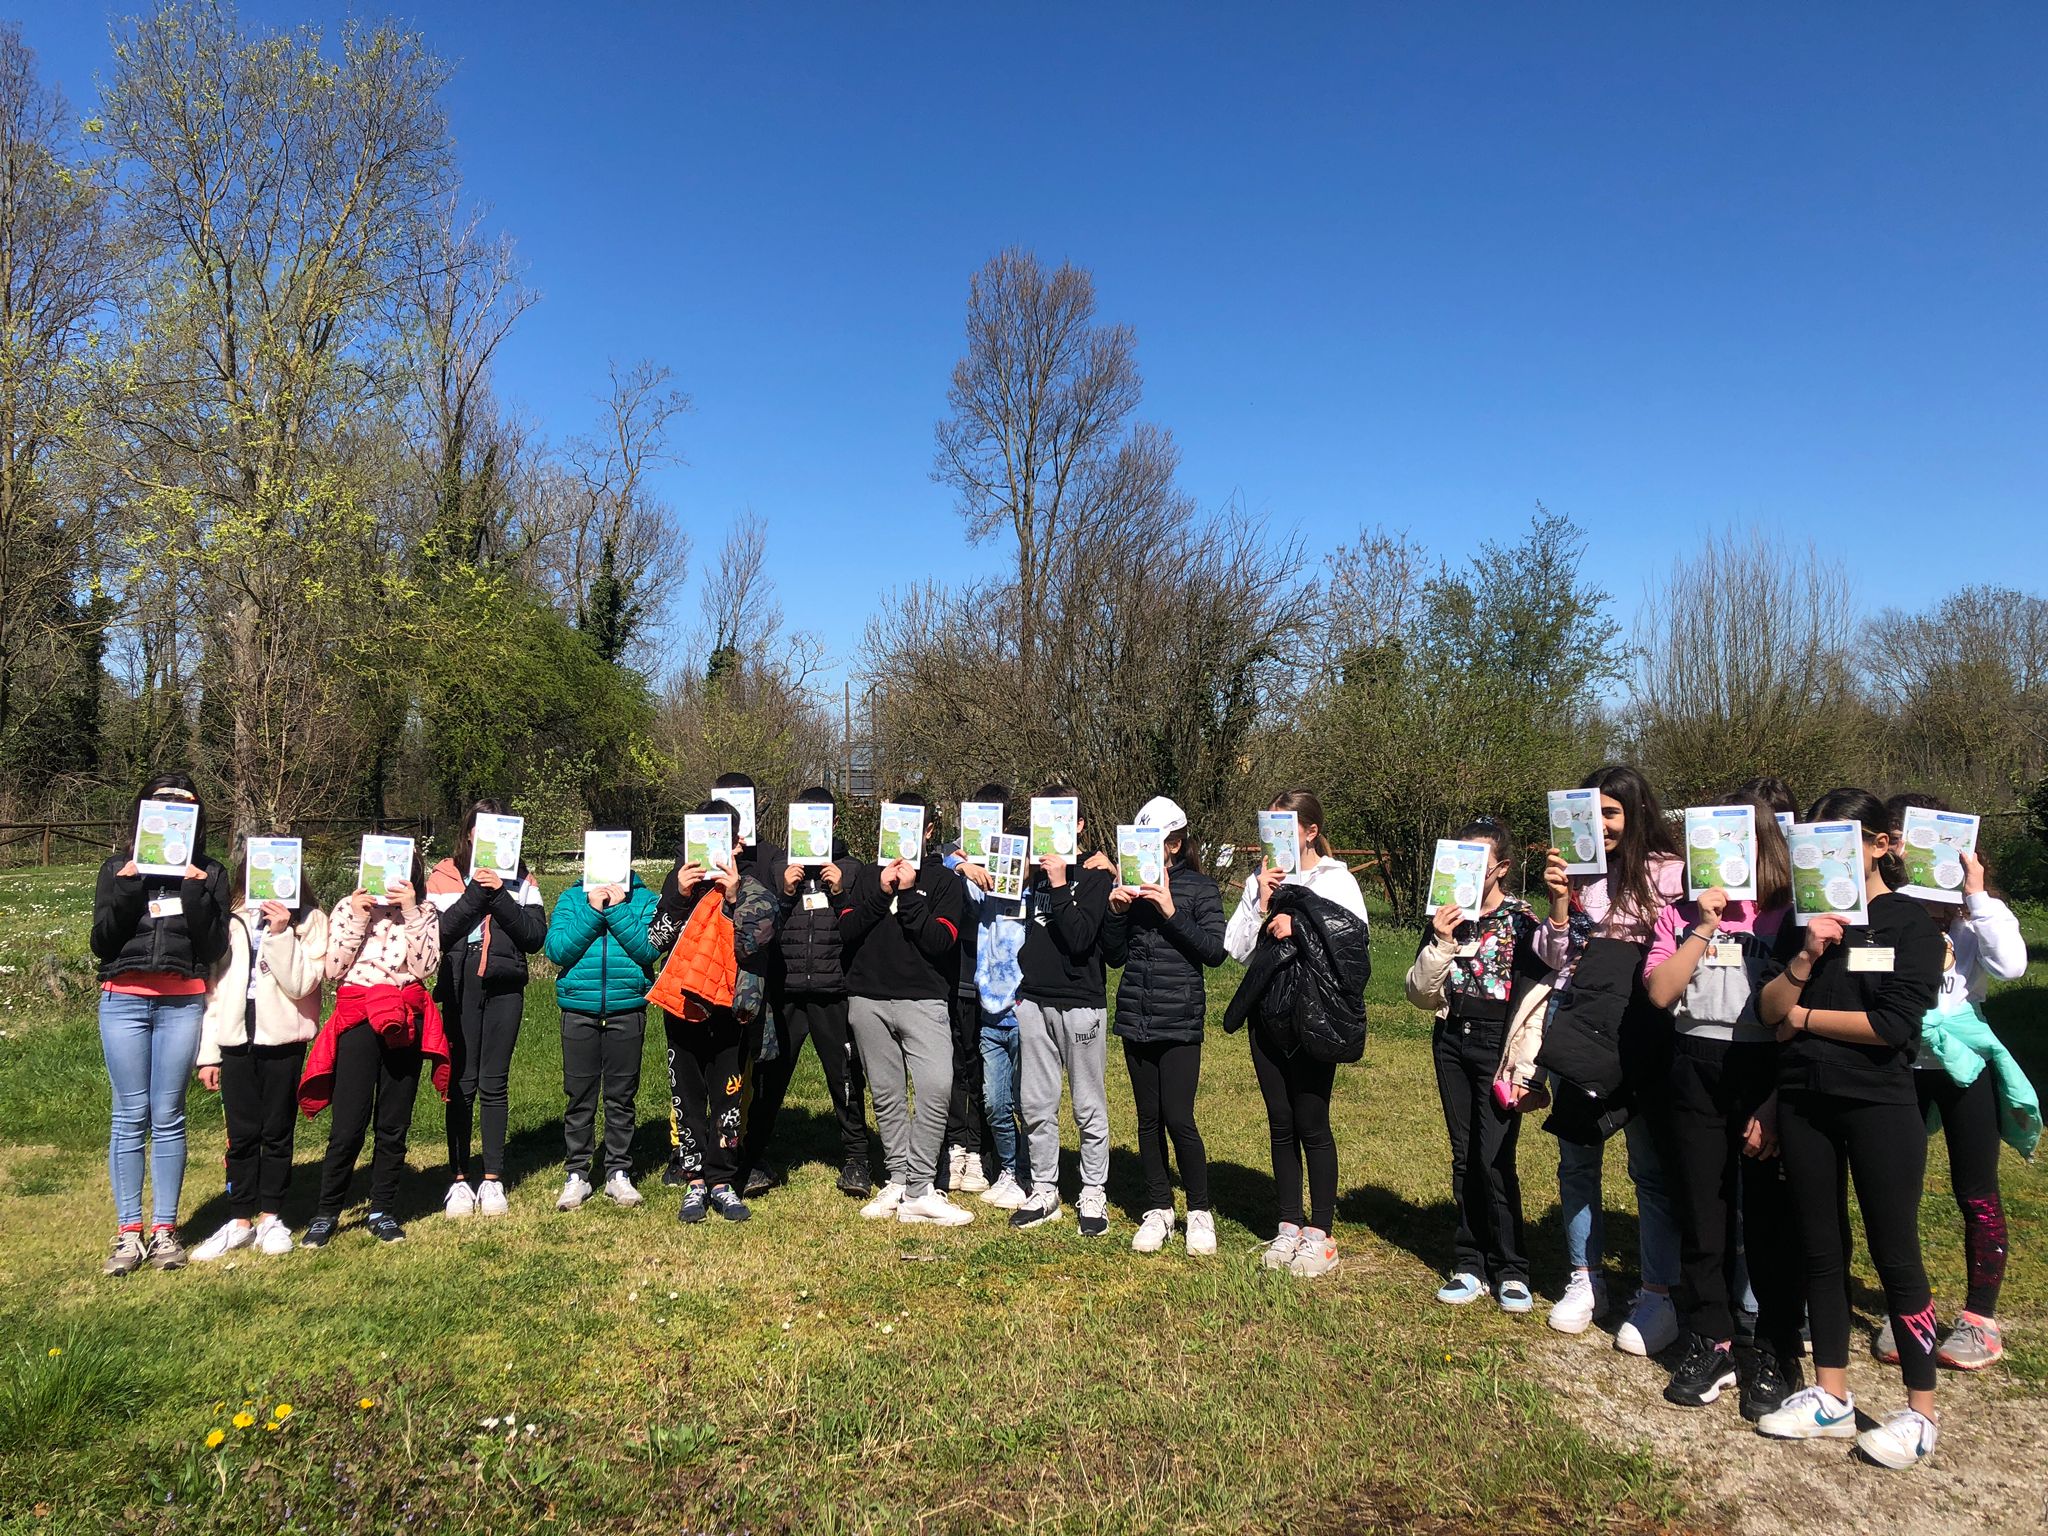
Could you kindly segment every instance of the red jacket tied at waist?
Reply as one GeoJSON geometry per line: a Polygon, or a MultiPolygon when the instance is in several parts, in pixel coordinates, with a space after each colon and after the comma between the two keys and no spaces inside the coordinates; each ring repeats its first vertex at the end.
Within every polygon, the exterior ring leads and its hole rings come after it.
{"type": "Polygon", "coordinates": [[[337,1041],[349,1029],[368,1023],[388,1049],[418,1048],[431,1064],[431,1079],[436,1092],[446,1101],[450,1078],[450,1049],[438,1009],[427,989],[417,982],[403,986],[340,986],[334,1009],[310,1048],[298,1091],[299,1107],[308,1119],[324,1111],[331,1101],[337,1041]]]}

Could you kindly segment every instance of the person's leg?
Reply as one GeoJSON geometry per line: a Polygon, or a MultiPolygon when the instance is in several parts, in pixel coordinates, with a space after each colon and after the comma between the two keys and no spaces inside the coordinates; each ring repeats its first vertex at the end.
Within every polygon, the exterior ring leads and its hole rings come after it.
{"type": "Polygon", "coordinates": [[[1184,1190],[1188,1212],[1206,1211],[1210,1204],[1206,1150],[1195,1121],[1194,1109],[1200,1078],[1201,1041],[1166,1044],[1158,1060],[1160,1108],[1166,1135],[1171,1139],[1184,1190]]]}
{"type": "Polygon", "coordinates": [[[979,1047],[983,1058],[984,1090],[993,1143],[1001,1172],[1007,1172],[1020,1184],[1028,1183],[1021,1154],[1023,1135],[1017,1111],[1018,1038],[1014,1023],[1008,1027],[984,1025],[980,1031],[979,1047]]]}
{"type": "Polygon", "coordinates": [[[664,1011],[663,1016],[670,1104],[669,1125],[672,1164],[675,1173],[685,1180],[700,1178],[702,1173],[701,1146],[690,1130],[693,1120],[691,1105],[702,1106],[702,1072],[691,1045],[693,1026],[664,1011]]]}
{"type": "Polygon", "coordinates": [[[259,1215],[281,1215],[292,1177],[297,1114],[297,1086],[303,1071],[306,1047],[302,1042],[257,1049],[262,1107],[261,1162],[258,1174],[259,1215]]]}
{"type": "Polygon", "coordinates": [[[219,1065],[219,1092],[226,1132],[225,1177],[231,1217],[252,1224],[258,1213],[258,1180],[261,1167],[264,1120],[262,1073],[252,1045],[221,1046],[219,1065]]]}
{"type": "Polygon", "coordinates": [[[1885,1295],[1899,1353],[1901,1373],[1913,1408],[1932,1414],[1936,1382],[1937,1319],[1922,1256],[1918,1226],[1919,1203],[1925,1175],[1926,1140],[1916,1104],[1857,1104],[1845,1106],[1840,1115],[1847,1155],[1871,1257],[1885,1295]]]}
{"type": "Polygon", "coordinates": [[[1636,1191],[1639,1222],[1639,1264],[1644,1290],[1667,1295],[1679,1280],[1681,1244],[1678,1215],[1668,1169],[1668,1109],[1661,1094],[1654,1103],[1644,1105],[1629,1121],[1625,1130],[1628,1173],[1636,1191]]]}
{"type": "Polygon", "coordinates": [[[1987,1066],[1968,1087],[1960,1087],[1942,1071],[1915,1072],[1916,1078],[1935,1078],[1950,1169],[1951,1188],[1964,1221],[1967,1288],[1964,1309],[1978,1318],[1995,1319],[2007,1261],[2007,1231],[1999,1179],[2000,1136],[1995,1075],[1987,1066]]]}
{"type": "Polygon", "coordinates": [[[473,1182],[470,1155],[483,1052],[484,1000],[480,982],[457,967],[452,1005],[443,1010],[444,1026],[450,1051],[449,1087],[444,1109],[447,1150],[451,1181],[473,1182]]]}
{"type": "Polygon", "coordinates": [[[1432,1059],[1450,1150],[1450,1185],[1452,1204],[1457,1220],[1454,1240],[1452,1272],[1487,1278],[1479,1234],[1483,1229],[1473,1209],[1484,1177],[1475,1177],[1470,1158],[1474,1127],[1470,1086],[1464,1064],[1464,1030],[1448,1021],[1438,1021],[1432,1032],[1432,1059]]]}
{"type": "Polygon", "coordinates": [[[978,1034],[978,999],[973,995],[962,996],[957,990],[948,1003],[948,1030],[952,1045],[953,1078],[949,1088],[944,1144],[947,1149],[958,1147],[971,1154],[978,1164],[981,1151],[984,1095],[979,1052],[975,1038],[978,1034]]]}
{"type": "Polygon", "coordinates": [[[1496,1286],[1508,1280],[1528,1281],[1528,1274],[1517,1153],[1522,1116],[1503,1109],[1492,1095],[1492,1079],[1505,1043],[1505,1025],[1476,1030],[1463,1041],[1462,1064],[1468,1098],[1468,1116],[1473,1129],[1468,1165],[1468,1186],[1476,1190],[1469,1209],[1491,1272],[1482,1276],[1496,1286]]]}
{"type": "Polygon", "coordinates": [[[152,1220],[155,1227],[175,1227],[187,1161],[186,1097],[194,1074],[203,1023],[203,998],[153,999],[151,1032],[149,1101],[152,1220]]]}
{"type": "Polygon", "coordinates": [[[1016,1006],[1020,1066],[1018,1092],[1020,1116],[1026,1133],[1027,1155],[1034,1194],[1042,1187],[1056,1191],[1059,1177],[1059,1131],[1058,1116],[1062,1085],[1062,1054],[1048,1011],[1035,1003],[1020,999],[1016,1006]]]}
{"type": "Polygon", "coordinates": [[[416,1047],[395,1049],[381,1048],[375,1110],[375,1138],[369,1212],[391,1214],[398,1194],[399,1181],[406,1165],[406,1149],[423,1060],[420,1050],[416,1047]]]}
{"type": "Polygon", "coordinates": [[[863,1072],[848,1022],[848,1000],[843,997],[820,997],[806,1000],[807,1027],[825,1077],[839,1130],[843,1161],[866,1164],[869,1158],[869,1142],[865,1111],[866,1090],[863,1072]]]}
{"type": "Polygon", "coordinates": [[[337,1217],[344,1206],[358,1156],[375,1107],[381,1050],[373,1027],[361,1023],[340,1033],[335,1039],[327,1148],[324,1155],[317,1215],[337,1217]]]}
{"type": "Polygon", "coordinates": [[[1104,1189],[1108,1181],[1110,1136],[1106,1085],[1107,1011],[1101,1008],[1071,1008],[1058,1011],[1058,1029],[1079,1142],[1080,1175],[1083,1188],[1104,1189]]]}
{"type": "Polygon", "coordinates": [[[150,999],[113,993],[101,993],[99,1023],[104,1058],[112,1092],[112,1112],[109,1145],[109,1169],[119,1228],[140,1231],[143,1226],[144,1143],[149,1123],[151,1071],[150,999]]]}
{"type": "Polygon", "coordinates": [[[914,1097],[914,1111],[908,1126],[909,1173],[904,1181],[906,1198],[917,1199],[932,1192],[938,1169],[947,1149],[949,1106],[957,1077],[953,1057],[953,1031],[947,1003],[935,1000],[898,1002],[887,1005],[894,1018],[896,1036],[914,1097]]]}
{"type": "MultiPolygon", "coordinates": [[[[1847,1168],[1833,1105],[1804,1092],[1780,1094],[1778,1120],[1781,1154],[1803,1262],[1813,1361],[1822,1385],[1839,1397],[1845,1392],[1851,1322],[1845,1221],[1847,1168]]],[[[1762,1233],[1749,1230],[1753,1268],[1762,1243],[1762,1233]]]]}
{"type": "Polygon", "coordinates": [[[1558,1145],[1558,1172],[1559,1202],[1568,1267],[1576,1271],[1598,1272],[1604,1256],[1604,1215],[1602,1193],[1603,1145],[1588,1145],[1560,1138],[1558,1145]]]}
{"type": "Polygon", "coordinates": [[[1301,1148],[1297,1137],[1288,1082],[1279,1057],[1269,1049],[1262,1027],[1256,1021],[1247,1029],[1252,1065],[1267,1113],[1279,1222],[1300,1227],[1304,1222],[1301,1148]]]}
{"type": "Polygon", "coordinates": [[[565,1107],[562,1121],[565,1150],[565,1176],[591,1175],[596,1108],[603,1077],[603,1029],[599,1020],[589,1013],[563,1008],[560,1021],[565,1107]]]}
{"type": "Polygon", "coordinates": [[[1145,1209],[1172,1209],[1173,1197],[1167,1161],[1160,1097],[1159,1044],[1124,1040],[1123,1049],[1133,1095],[1137,1138],[1145,1184],[1145,1209]]]}
{"type": "Polygon", "coordinates": [[[863,997],[849,1000],[849,1023],[863,1062],[878,1131],[884,1148],[885,1180],[908,1186],[912,1173],[912,1138],[908,1080],[903,1049],[888,1011],[892,1005],[863,997]]]}
{"type": "Polygon", "coordinates": [[[504,1174],[504,1149],[509,1123],[509,1075],[523,1015],[523,988],[492,993],[484,999],[478,1076],[478,1098],[480,1109],[483,1172],[484,1178],[501,1181],[504,1174]]]}
{"type": "Polygon", "coordinates": [[[622,1173],[632,1175],[632,1144],[636,1127],[638,1094],[645,1049],[646,1014],[643,1009],[608,1016],[598,1031],[598,1061],[604,1106],[604,1176],[622,1173]]]}
{"type": "Polygon", "coordinates": [[[1675,1295],[1682,1326],[1713,1343],[1733,1343],[1735,1323],[1729,1294],[1728,1263],[1741,1125],[1735,1124],[1737,1100],[1727,1079],[1729,1045],[1725,1042],[1687,1039],[1678,1042],[1670,1065],[1670,1083],[1666,1103],[1681,1234],[1680,1282],[1675,1295]]]}
{"type": "Polygon", "coordinates": [[[706,1061],[709,1096],[706,1110],[711,1132],[704,1152],[704,1179],[713,1189],[722,1184],[736,1187],[740,1173],[739,1158],[747,1027],[728,1011],[721,1011],[708,1022],[710,1053],[706,1061]]]}
{"type": "Polygon", "coordinates": [[[742,1171],[765,1167],[773,1139],[776,1119],[786,1100],[787,1090],[809,1030],[810,1012],[801,1002],[785,996],[773,1011],[772,1027],[775,1031],[776,1053],[772,1059],[755,1061],[751,1075],[751,1092],[745,1111],[740,1160],[742,1171]]]}
{"type": "Polygon", "coordinates": [[[1330,1120],[1330,1103],[1334,1086],[1334,1064],[1315,1061],[1302,1051],[1288,1059],[1289,1095],[1295,1130],[1307,1171],[1309,1198],[1307,1227],[1327,1234],[1333,1231],[1339,1169],[1336,1147],[1330,1120]]]}

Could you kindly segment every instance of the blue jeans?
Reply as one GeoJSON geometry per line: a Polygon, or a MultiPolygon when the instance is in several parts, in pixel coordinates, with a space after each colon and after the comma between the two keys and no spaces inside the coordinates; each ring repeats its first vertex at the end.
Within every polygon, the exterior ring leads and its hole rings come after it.
{"type": "MultiPolygon", "coordinates": [[[[1647,1125],[1635,1118],[1625,1128],[1628,1172],[1636,1190],[1639,1221],[1639,1267],[1644,1285],[1675,1286],[1679,1279],[1680,1237],[1674,1201],[1647,1125]]],[[[1604,1213],[1602,1207],[1602,1171],[1604,1148],[1559,1140],[1559,1199],[1564,1223],[1568,1266],[1574,1269],[1599,1269],[1604,1251],[1604,1213]]]]}
{"type": "Polygon", "coordinates": [[[120,1227],[135,1227],[142,1223],[143,1143],[149,1139],[154,1225],[175,1225],[187,1157],[185,1103],[199,1049],[204,1006],[204,997],[145,997],[102,992],[99,1015],[103,1051],[112,1090],[112,1120],[108,1163],[120,1227]]]}
{"type": "Polygon", "coordinates": [[[1021,1038],[1013,1012],[1002,1015],[1003,1023],[989,1023],[991,1016],[983,1011],[980,1032],[980,1047],[984,1070],[984,1106],[1001,1169],[1029,1187],[1028,1150],[1018,1112],[1018,1083],[1021,1067],[1021,1038]]]}

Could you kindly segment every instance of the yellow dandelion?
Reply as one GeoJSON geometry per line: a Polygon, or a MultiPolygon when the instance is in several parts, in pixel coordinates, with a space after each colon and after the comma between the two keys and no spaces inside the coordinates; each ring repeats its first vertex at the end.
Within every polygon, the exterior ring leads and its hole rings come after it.
{"type": "Polygon", "coordinates": [[[280,1403],[273,1410],[273,1416],[281,1421],[290,1417],[294,1411],[293,1405],[289,1403],[280,1403]]]}
{"type": "Polygon", "coordinates": [[[255,1422],[254,1416],[246,1411],[236,1413],[231,1422],[236,1429],[246,1429],[252,1426],[255,1422]]]}
{"type": "Polygon", "coordinates": [[[209,1432],[205,1439],[205,1445],[209,1450],[216,1449],[223,1443],[226,1437],[225,1431],[217,1427],[209,1432]]]}
{"type": "Polygon", "coordinates": [[[48,1349],[47,1353],[50,1358],[58,1358],[63,1352],[62,1348],[53,1346],[48,1349]]]}
{"type": "Polygon", "coordinates": [[[265,1423],[264,1428],[267,1432],[276,1432],[282,1427],[278,1421],[273,1419],[265,1423]]]}
{"type": "Polygon", "coordinates": [[[360,1410],[367,1411],[375,1407],[375,1400],[367,1396],[360,1399],[357,1405],[360,1410]]]}

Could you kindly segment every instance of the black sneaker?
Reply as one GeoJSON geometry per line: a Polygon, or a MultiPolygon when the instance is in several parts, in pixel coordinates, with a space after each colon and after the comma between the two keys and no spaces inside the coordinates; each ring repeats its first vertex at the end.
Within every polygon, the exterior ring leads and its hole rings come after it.
{"type": "Polygon", "coordinates": [[[366,1227],[373,1236],[382,1243],[397,1243],[405,1240],[405,1231],[401,1224],[391,1215],[384,1213],[373,1213],[366,1219],[366,1227]]]}
{"type": "Polygon", "coordinates": [[[330,1242],[338,1226],[338,1216],[321,1214],[313,1218],[299,1241],[302,1248],[321,1249],[330,1242]]]}
{"type": "Polygon", "coordinates": [[[751,1211],[737,1192],[730,1185],[722,1184],[710,1190],[709,1198],[710,1204],[728,1222],[743,1222],[749,1219],[751,1211]]]}
{"type": "Polygon", "coordinates": [[[1744,1360],[1739,1397],[1739,1411],[1745,1420],[1755,1422],[1782,1406],[1783,1402],[1803,1386],[1803,1373],[1798,1358],[1788,1358],[1767,1345],[1761,1345],[1744,1360]]]}
{"type": "Polygon", "coordinates": [[[776,1181],[774,1174],[765,1166],[755,1166],[748,1170],[742,1188],[742,1194],[749,1199],[763,1195],[773,1188],[776,1181]]]}
{"type": "Polygon", "coordinates": [[[683,1224],[695,1224],[703,1222],[708,1214],[706,1192],[702,1183],[691,1183],[688,1188],[678,1213],[678,1221],[683,1224]]]}
{"type": "Polygon", "coordinates": [[[1062,1208],[1055,1191],[1036,1192],[1011,1214],[1010,1225],[1015,1230],[1026,1230],[1059,1220],[1062,1208]]]}
{"type": "Polygon", "coordinates": [[[848,1196],[865,1200],[873,1193],[874,1186],[868,1164],[864,1160],[848,1159],[842,1168],[837,1184],[839,1191],[848,1196]]]}
{"type": "Polygon", "coordinates": [[[690,1172],[685,1163],[680,1149],[673,1149],[662,1176],[663,1185],[670,1187],[681,1187],[690,1183],[690,1172]]]}
{"type": "Polygon", "coordinates": [[[1666,1401],[1680,1406],[1699,1407],[1714,1403],[1724,1388],[1736,1384],[1738,1375],[1729,1346],[1716,1344],[1695,1333],[1688,1335],[1684,1355],[1664,1391],[1666,1401]]]}

